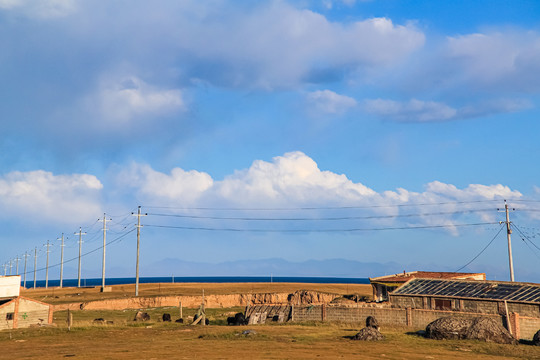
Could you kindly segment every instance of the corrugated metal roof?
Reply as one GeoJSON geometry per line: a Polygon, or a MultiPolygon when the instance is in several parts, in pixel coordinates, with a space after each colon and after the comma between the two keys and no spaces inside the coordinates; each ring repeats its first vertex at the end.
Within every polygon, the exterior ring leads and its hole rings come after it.
{"type": "Polygon", "coordinates": [[[434,296],[453,297],[481,299],[519,302],[540,303],[540,284],[521,283],[511,282],[479,281],[420,279],[416,278],[411,280],[391,293],[391,295],[413,295],[434,296]]]}

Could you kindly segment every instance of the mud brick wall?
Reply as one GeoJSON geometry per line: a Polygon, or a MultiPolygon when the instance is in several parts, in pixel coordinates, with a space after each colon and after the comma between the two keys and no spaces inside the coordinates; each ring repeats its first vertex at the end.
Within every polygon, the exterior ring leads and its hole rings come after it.
{"type": "Polygon", "coordinates": [[[520,333],[520,337],[521,339],[532,340],[533,337],[536,332],[540,330],[540,318],[537,318],[521,316],[519,318],[520,333]]]}
{"type": "Polygon", "coordinates": [[[508,302],[508,306],[509,312],[513,312],[518,313],[522,316],[540,318],[540,306],[538,305],[526,304],[522,304],[512,303],[508,302]]]}

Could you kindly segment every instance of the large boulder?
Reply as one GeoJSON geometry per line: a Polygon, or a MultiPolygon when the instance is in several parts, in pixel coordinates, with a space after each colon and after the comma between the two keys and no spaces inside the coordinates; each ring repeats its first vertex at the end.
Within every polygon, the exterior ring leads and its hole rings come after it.
{"type": "Polygon", "coordinates": [[[517,344],[517,340],[495,319],[487,317],[467,317],[451,316],[438,319],[429,324],[426,328],[426,337],[439,340],[448,339],[471,339],[504,344],[517,344]]]}
{"type": "Polygon", "coordinates": [[[532,339],[534,345],[539,346],[540,346],[540,330],[538,330],[533,337],[533,341],[532,339]]]}
{"type": "Polygon", "coordinates": [[[372,341],[376,341],[383,340],[384,336],[375,328],[371,327],[366,327],[362,329],[351,339],[355,340],[372,341]]]}
{"type": "Polygon", "coordinates": [[[466,333],[466,338],[469,339],[482,340],[488,342],[492,342],[502,344],[517,344],[518,342],[510,333],[507,329],[506,329],[498,322],[492,318],[482,317],[478,317],[473,319],[473,321],[466,333]]]}
{"type": "Polygon", "coordinates": [[[455,316],[446,317],[440,318],[434,321],[427,325],[426,330],[426,337],[433,339],[441,340],[446,339],[464,339],[466,332],[472,323],[472,318],[459,317],[455,316]]]}

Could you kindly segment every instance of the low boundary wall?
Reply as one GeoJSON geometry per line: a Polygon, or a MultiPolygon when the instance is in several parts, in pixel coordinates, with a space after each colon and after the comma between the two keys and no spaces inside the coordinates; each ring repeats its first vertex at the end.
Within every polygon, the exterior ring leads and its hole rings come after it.
{"type": "MultiPolygon", "coordinates": [[[[442,317],[452,316],[475,317],[481,316],[493,318],[498,321],[505,327],[506,321],[503,316],[496,314],[492,314],[450,311],[444,311],[404,308],[387,308],[365,307],[361,306],[357,307],[349,307],[318,305],[312,305],[310,306],[293,306],[291,313],[291,320],[295,322],[310,321],[338,321],[364,324],[367,316],[374,316],[382,326],[404,326],[416,329],[424,328],[431,322],[442,317]]],[[[523,317],[516,313],[510,313],[510,320],[512,332],[517,338],[522,339],[530,340],[540,328],[540,318],[527,317],[523,317]]]]}

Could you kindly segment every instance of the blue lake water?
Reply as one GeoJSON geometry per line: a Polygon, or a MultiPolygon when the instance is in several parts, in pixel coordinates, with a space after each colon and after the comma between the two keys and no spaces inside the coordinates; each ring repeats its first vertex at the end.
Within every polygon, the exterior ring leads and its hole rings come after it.
{"type": "MultiPolygon", "coordinates": [[[[276,276],[272,277],[268,276],[217,276],[195,277],[171,277],[143,277],[139,278],[139,283],[243,283],[258,282],[269,283],[273,282],[280,283],[311,283],[326,284],[330,283],[345,284],[369,284],[369,279],[365,278],[349,278],[327,277],[286,277],[276,276]]],[[[105,282],[108,285],[131,284],[135,284],[135,277],[131,278],[107,278],[105,282]]],[[[90,279],[81,279],[81,286],[101,286],[102,278],[92,278],[90,279]]],[[[63,279],[63,287],[77,287],[77,279],[63,279]]],[[[48,280],[48,286],[53,287],[59,286],[59,280],[48,280]]],[[[36,287],[45,287],[45,280],[36,280],[36,287]]],[[[33,280],[26,280],[26,288],[30,288],[34,286],[33,280]]]]}

